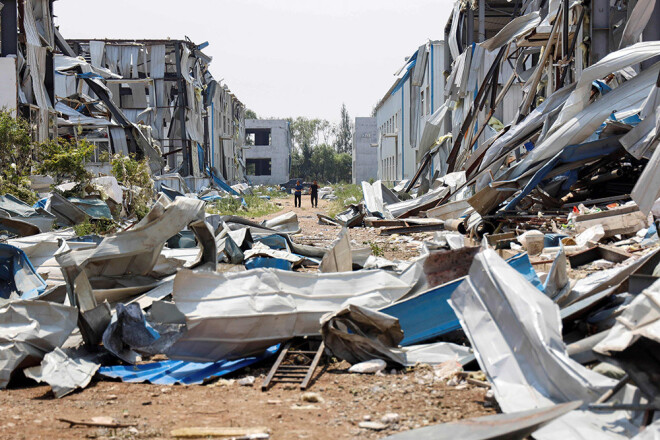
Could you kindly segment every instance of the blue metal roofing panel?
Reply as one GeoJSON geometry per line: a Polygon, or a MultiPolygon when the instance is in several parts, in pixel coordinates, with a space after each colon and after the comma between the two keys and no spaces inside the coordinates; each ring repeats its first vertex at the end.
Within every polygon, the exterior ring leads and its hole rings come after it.
{"type": "MultiPolygon", "coordinates": [[[[404,333],[404,338],[399,345],[406,346],[426,341],[461,328],[460,323],[448,301],[460,283],[464,281],[465,277],[458,279],[431,289],[407,300],[391,305],[380,310],[382,312],[399,319],[400,326],[404,333]]],[[[543,291],[543,287],[526,253],[511,258],[506,262],[520,273],[538,289],[543,291]]]]}
{"type": "Polygon", "coordinates": [[[291,270],[292,266],[292,263],[286,260],[278,258],[262,257],[256,257],[246,260],[245,265],[246,269],[263,268],[272,268],[284,270],[291,270]]]}
{"type": "Polygon", "coordinates": [[[206,379],[213,377],[219,377],[236,371],[272,356],[279,351],[280,344],[269,347],[263,355],[228,361],[223,360],[215,362],[201,363],[171,360],[138,365],[120,365],[100,368],[99,373],[105,377],[118,378],[125,382],[137,383],[142,382],[149,382],[154,384],[169,385],[178,383],[188,385],[201,383],[206,379]]]}

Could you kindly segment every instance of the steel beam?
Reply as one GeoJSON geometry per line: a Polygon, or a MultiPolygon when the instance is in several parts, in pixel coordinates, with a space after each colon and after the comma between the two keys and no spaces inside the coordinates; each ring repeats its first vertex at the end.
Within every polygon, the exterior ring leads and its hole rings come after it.
{"type": "Polygon", "coordinates": [[[591,5],[591,19],[590,24],[591,36],[590,61],[592,65],[599,61],[610,52],[610,0],[592,0],[591,5]]]}

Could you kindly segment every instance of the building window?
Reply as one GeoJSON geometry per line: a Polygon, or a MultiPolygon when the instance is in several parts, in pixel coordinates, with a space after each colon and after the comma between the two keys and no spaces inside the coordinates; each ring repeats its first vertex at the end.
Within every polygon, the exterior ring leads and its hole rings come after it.
{"type": "Polygon", "coordinates": [[[271,158],[261,158],[259,159],[247,159],[246,162],[247,174],[251,176],[271,176],[271,158]]]}
{"type": "Polygon", "coordinates": [[[271,145],[271,129],[246,129],[246,145],[263,146],[267,146],[271,145]]]}

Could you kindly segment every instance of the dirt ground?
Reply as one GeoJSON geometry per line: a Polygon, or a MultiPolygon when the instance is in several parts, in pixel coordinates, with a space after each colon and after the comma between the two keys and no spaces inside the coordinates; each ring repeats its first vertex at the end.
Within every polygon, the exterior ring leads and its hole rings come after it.
{"type": "MultiPolygon", "coordinates": [[[[322,399],[321,403],[302,402],[302,393],[296,386],[275,384],[266,392],[261,391],[260,386],[273,360],[252,369],[238,372],[234,379],[250,375],[256,376],[254,387],[244,386],[222,380],[207,385],[169,386],[145,384],[129,384],[97,378],[84,390],[56,399],[48,387],[23,379],[14,380],[7,390],[0,391],[0,439],[169,438],[171,429],[190,427],[268,427],[271,439],[303,439],[380,438],[393,433],[428,425],[494,413],[494,409],[485,402],[485,389],[465,384],[452,387],[433,379],[424,367],[386,375],[360,375],[347,373],[348,364],[344,362],[320,367],[307,392],[317,393],[322,399]],[[70,427],[57,419],[61,417],[87,421],[100,416],[110,417],[119,422],[136,426],[116,429],[79,426],[70,427]],[[398,420],[381,432],[358,427],[359,423],[368,420],[378,422],[387,413],[397,413],[398,420]]],[[[303,233],[296,241],[326,245],[339,234],[339,227],[318,225],[315,212],[324,212],[328,202],[320,200],[318,210],[310,208],[309,197],[303,198],[303,208],[293,208],[292,197],[275,200],[283,205],[281,213],[290,210],[297,212],[303,233]]],[[[360,228],[351,230],[351,238],[359,243],[376,241],[383,249],[385,258],[411,258],[418,255],[417,246],[380,237],[377,230],[360,228]]]]}
{"type": "MultiPolygon", "coordinates": [[[[310,195],[302,195],[302,207],[298,208],[294,207],[293,196],[283,199],[273,199],[276,203],[281,204],[282,208],[280,212],[252,219],[256,221],[273,218],[286,212],[292,211],[296,213],[302,232],[292,238],[298,243],[327,247],[336,239],[341,230],[340,226],[324,225],[319,225],[316,213],[326,214],[330,204],[327,200],[319,199],[318,208],[311,208],[310,195]]],[[[429,240],[433,237],[433,233],[417,233],[404,236],[379,236],[380,228],[372,228],[360,227],[350,229],[349,233],[350,239],[354,241],[353,247],[371,246],[378,252],[382,252],[381,256],[390,260],[407,260],[419,256],[419,244],[424,240],[429,240]]]]}

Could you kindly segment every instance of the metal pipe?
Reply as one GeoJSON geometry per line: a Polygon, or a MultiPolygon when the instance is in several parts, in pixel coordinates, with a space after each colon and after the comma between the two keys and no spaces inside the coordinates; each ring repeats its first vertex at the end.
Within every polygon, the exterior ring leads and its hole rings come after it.
{"type": "Polygon", "coordinates": [[[449,220],[445,220],[444,226],[446,230],[449,230],[456,231],[464,235],[467,233],[467,227],[466,229],[465,223],[463,219],[447,219],[449,220]]]}

